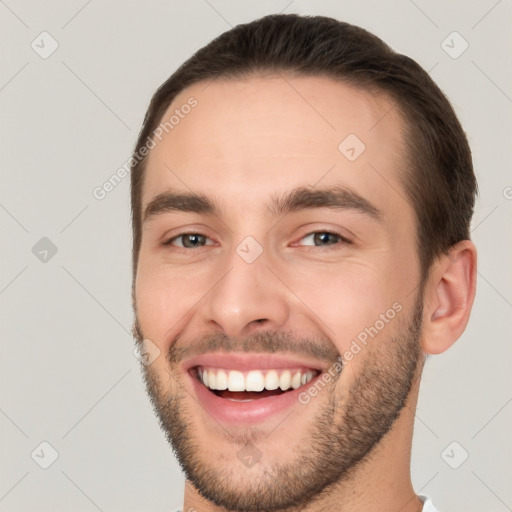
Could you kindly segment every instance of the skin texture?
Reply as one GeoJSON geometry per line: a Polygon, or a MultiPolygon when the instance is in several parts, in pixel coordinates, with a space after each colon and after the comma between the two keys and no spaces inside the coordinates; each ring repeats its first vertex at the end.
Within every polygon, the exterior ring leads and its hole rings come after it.
{"type": "Polygon", "coordinates": [[[219,209],[215,214],[171,211],[150,217],[144,224],[134,293],[137,317],[135,333],[157,345],[162,355],[144,369],[147,388],[163,428],[187,476],[184,510],[282,510],[419,511],[422,507],[412,488],[409,472],[412,429],[424,354],[445,351],[464,331],[474,296],[476,259],[474,246],[467,240],[457,245],[449,255],[438,258],[421,290],[414,210],[407,200],[399,177],[404,173],[403,119],[384,95],[375,95],[324,77],[257,76],[241,80],[221,80],[193,85],[177,96],[168,113],[184,104],[193,95],[198,106],[150,151],[143,191],[143,208],[162,192],[199,193],[211,199],[219,209]],[[327,368],[340,356],[344,356],[342,372],[311,401],[255,425],[228,426],[217,423],[200,407],[182,367],[193,348],[205,353],[212,345],[224,351],[274,352],[292,357],[296,351],[327,368]],[[275,215],[266,207],[271,197],[279,197],[298,187],[314,190],[339,188],[355,192],[379,210],[379,219],[353,208],[314,207],[275,215]],[[356,337],[396,304],[402,308],[349,362],[345,357],[356,337]],[[249,235],[263,248],[261,255],[249,265],[235,249],[249,235]],[[365,144],[365,150],[352,162],[337,147],[351,133],[365,144]],[[248,441],[258,447],[262,459],[250,469],[243,465],[236,454],[248,441]],[[192,249],[180,246],[184,232],[205,235],[206,244],[192,249]],[[338,233],[329,244],[319,243],[310,233],[338,233]]]}

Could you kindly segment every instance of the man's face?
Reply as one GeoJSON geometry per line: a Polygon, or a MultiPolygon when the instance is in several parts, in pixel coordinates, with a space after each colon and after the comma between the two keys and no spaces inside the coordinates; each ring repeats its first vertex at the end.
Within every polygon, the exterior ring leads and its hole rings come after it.
{"type": "Polygon", "coordinates": [[[164,122],[192,96],[198,103],[149,153],[141,205],[145,214],[135,290],[138,327],[142,336],[158,347],[162,355],[144,369],[148,390],[162,425],[190,482],[209,500],[232,510],[270,509],[303,504],[327,486],[343,479],[381,442],[399,414],[412,385],[420,356],[421,304],[415,218],[398,176],[404,172],[402,121],[388,100],[329,79],[319,77],[259,78],[196,84],[182,92],[170,106],[164,122]],[[225,389],[209,390],[201,380],[206,372],[209,385],[225,389]]]}

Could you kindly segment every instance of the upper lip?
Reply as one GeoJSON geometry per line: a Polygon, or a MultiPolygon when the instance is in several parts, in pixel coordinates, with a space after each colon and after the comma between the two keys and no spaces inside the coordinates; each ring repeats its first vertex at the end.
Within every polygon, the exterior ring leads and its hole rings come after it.
{"type": "Polygon", "coordinates": [[[273,369],[299,368],[303,367],[320,371],[323,371],[323,366],[319,362],[291,356],[273,354],[223,353],[216,352],[214,353],[208,353],[189,358],[182,363],[183,370],[187,371],[194,367],[199,366],[215,367],[230,370],[246,371],[262,369],[262,370],[273,369]]]}

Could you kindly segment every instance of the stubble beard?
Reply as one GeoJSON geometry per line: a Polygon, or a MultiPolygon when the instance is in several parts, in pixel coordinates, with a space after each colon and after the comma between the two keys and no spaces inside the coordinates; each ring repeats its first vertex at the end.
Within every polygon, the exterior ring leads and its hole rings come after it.
{"type": "MultiPolygon", "coordinates": [[[[200,439],[195,434],[188,405],[196,408],[200,406],[185,392],[169,393],[170,380],[174,380],[174,387],[180,386],[176,378],[176,355],[169,352],[169,375],[160,375],[150,366],[142,366],[146,388],[161,426],[188,481],[209,501],[228,510],[240,512],[271,511],[276,512],[305,507],[326,492],[331,486],[338,485],[351,476],[358,466],[370,457],[373,450],[390,430],[403,408],[415,379],[422,354],[420,343],[422,318],[422,305],[420,293],[409,321],[403,323],[396,336],[383,339],[385,332],[380,333],[372,342],[371,357],[367,357],[359,373],[343,396],[335,389],[336,379],[320,393],[328,393],[328,398],[321,412],[297,442],[294,451],[297,455],[292,462],[268,464],[262,459],[260,467],[245,468],[237,458],[231,467],[220,467],[218,460],[207,459],[201,451],[200,439]]],[[[210,446],[217,441],[224,449],[229,442],[236,453],[242,446],[264,441],[265,435],[259,437],[258,430],[228,434],[222,439],[212,439],[210,446]]],[[[300,421],[300,417],[293,419],[293,413],[288,421],[300,421]]],[[[299,411],[302,417],[306,408],[299,411]]],[[[256,338],[251,338],[253,347],[256,338]]],[[[296,407],[307,407],[298,403],[296,407]]]]}

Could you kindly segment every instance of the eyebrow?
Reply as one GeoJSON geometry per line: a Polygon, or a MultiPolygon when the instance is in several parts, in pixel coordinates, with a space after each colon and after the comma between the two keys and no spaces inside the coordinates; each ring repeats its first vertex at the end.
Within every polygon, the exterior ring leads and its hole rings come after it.
{"type": "Polygon", "coordinates": [[[315,189],[304,187],[299,187],[288,192],[280,196],[274,196],[268,206],[268,210],[272,215],[277,216],[283,215],[294,211],[318,208],[325,208],[345,210],[353,210],[364,214],[378,221],[382,221],[382,213],[375,205],[352,190],[344,187],[336,187],[321,189],[315,189]]]}
{"type": "MultiPolygon", "coordinates": [[[[292,212],[308,209],[325,208],[356,211],[364,214],[378,221],[382,221],[382,212],[370,202],[349,188],[341,187],[336,187],[321,189],[314,189],[306,187],[299,187],[280,195],[273,196],[267,206],[267,211],[274,216],[280,216],[292,212]]],[[[188,212],[220,216],[220,210],[212,200],[203,194],[191,193],[176,193],[169,191],[158,195],[149,202],[144,211],[143,223],[156,216],[173,211],[188,212]]]]}
{"type": "Polygon", "coordinates": [[[166,192],[158,195],[149,202],[145,209],[143,217],[144,222],[158,215],[172,211],[191,212],[203,214],[218,215],[219,212],[213,201],[203,194],[191,193],[180,193],[166,192]]]}

